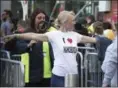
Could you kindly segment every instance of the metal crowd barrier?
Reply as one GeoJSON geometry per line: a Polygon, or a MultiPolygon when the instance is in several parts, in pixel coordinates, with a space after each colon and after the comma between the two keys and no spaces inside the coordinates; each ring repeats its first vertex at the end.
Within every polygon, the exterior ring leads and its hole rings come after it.
{"type": "Polygon", "coordinates": [[[0,80],[0,86],[3,87],[23,87],[25,85],[24,78],[24,66],[20,61],[12,60],[11,61],[10,52],[5,50],[0,50],[0,78],[1,82],[0,80]]]}
{"type": "Polygon", "coordinates": [[[5,50],[0,50],[0,58],[10,59],[10,52],[5,50]]]}
{"type": "Polygon", "coordinates": [[[85,86],[88,87],[101,87],[102,85],[103,73],[101,69],[101,64],[103,63],[99,60],[98,55],[97,53],[92,52],[88,52],[85,56],[85,86]]]}
{"type": "Polygon", "coordinates": [[[80,56],[80,60],[79,60],[81,65],[79,65],[81,69],[79,73],[81,74],[70,74],[66,75],[65,80],[65,87],[100,87],[102,86],[102,82],[103,74],[101,68],[101,63],[98,58],[98,54],[96,53],[95,48],[87,47],[79,47],[77,48],[86,50],[85,56],[84,54],[83,56],[81,52],[78,52],[78,53],[80,56]]]}
{"type": "Polygon", "coordinates": [[[0,76],[1,80],[0,86],[3,87],[23,87],[25,85],[24,78],[24,65],[19,61],[12,60],[8,59],[0,58],[0,62],[1,66],[0,68],[1,72],[0,76]]]}
{"type": "Polygon", "coordinates": [[[91,47],[78,47],[78,49],[82,49],[89,50],[95,50],[95,48],[91,47]]]}

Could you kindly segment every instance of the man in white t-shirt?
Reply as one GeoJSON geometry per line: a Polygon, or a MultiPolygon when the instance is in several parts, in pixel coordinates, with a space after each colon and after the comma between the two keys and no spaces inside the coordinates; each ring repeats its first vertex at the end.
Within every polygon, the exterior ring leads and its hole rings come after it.
{"type": "Polygon", "coordinates": [[[79,73],[77,71],[76,52],[77,54],[77,43],[95,43],[97,41],[96,38],[89,37],[81,35],[75,32],[73,32],[74,28],[74,24],[73,19],[74,19],[74,15],[67,11],[63,11],[58,15],[58,19],[57,21],[60,26],[60,29],[58,31],[48,32],[44,34],[28,33],[21,34],[17,34],[11,35],[4,37],[6,41],[11,39],[14,38],[20,38],[29,40],[44,41],[49,41],[51,44],[52,45],[55,59],[54,62],[54,66],[52,72],[53,74],[51,80],[51,86],[54,87],[64,87],[64,77],[68,74],[75,74],[79,73]]]}

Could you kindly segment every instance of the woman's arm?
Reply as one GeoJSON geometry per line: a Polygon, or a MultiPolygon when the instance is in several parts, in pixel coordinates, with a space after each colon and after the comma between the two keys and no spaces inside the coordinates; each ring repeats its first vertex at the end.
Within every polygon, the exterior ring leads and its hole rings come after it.
{"type": "Polygon", "coordinates": [[[9,35],[4,37],[5,41],[8,41],[14,38],[22,39],[29,40],[43,41],[48,41],[48,37],[44,34],[40,34],[32,33],[24,33],[22,34],[17,34],[9,35]]]}
{"type": "Polygon", "coordinates": [[[96,38],[85,36],[82,35],[81,40],[79,39],[80,40],[79,43],[96,43],[97,42],[96,38]]]}

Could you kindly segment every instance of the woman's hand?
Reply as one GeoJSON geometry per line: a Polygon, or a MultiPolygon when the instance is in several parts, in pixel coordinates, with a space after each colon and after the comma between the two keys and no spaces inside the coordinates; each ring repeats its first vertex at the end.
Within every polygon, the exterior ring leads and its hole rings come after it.
{"type": "Polygon", "coordinates": [[[12,34],[14,35],[8,35],[3,37],[3,39],[5,43],[15,38],[16,36],[16,34],[12,34]]]}

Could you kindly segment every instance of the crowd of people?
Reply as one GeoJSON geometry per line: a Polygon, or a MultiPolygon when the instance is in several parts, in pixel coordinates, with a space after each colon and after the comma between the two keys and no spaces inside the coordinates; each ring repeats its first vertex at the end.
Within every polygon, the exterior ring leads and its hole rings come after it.
{"type": "MultiPolygon", "coordinates": [[[[99,80],[103,83],[98,85],[100,86],[99,87],[103,86],[105,87],[112,86],[117,87],[118,85],[117,69],[118,65],[117,49],[117,35],[118,25],[108,22],[104,22],[96,21],[94,17],[95,16],[90,15],[84,18],[78,20],[78,22],[77,23],[74,19],[75,15],[72,11],[61,11],[53,23],[49,23],[51,22],[47,14],[42,10],[38,8],[33,11],[33,12],[30,17],[25,27],[22,25],[22,21],[14,21],[12,15],[11,11],[7,10],[4,10],[2,15],[1,24],[0,36],[2,41],[0,46],[3,49],[10,51],[11,55],[18,54],[22,55],[26,52],[29,57],[30,58],[26,61],[29,63],[28,76],[28,81],[25,81],[26,85],[24,86],[29,87],[64,87],[65,80],[65,76],[68,74],[79,74],[78,68],[78,64],[76,59],[76,55],[78,51],[78,46],[83,46],[85,47],[89,42],[90,46],[90,47],[94,47],[96,50],[98,54],[99,61],[101,62],[102,74],[104,74],[104,76],[103,80],[99,80]]],[[[96,59],[91,65],[98,63],[96,59]]],[[[84,55],[85,55],[85,51],[79,50],[84,55]]]]}

